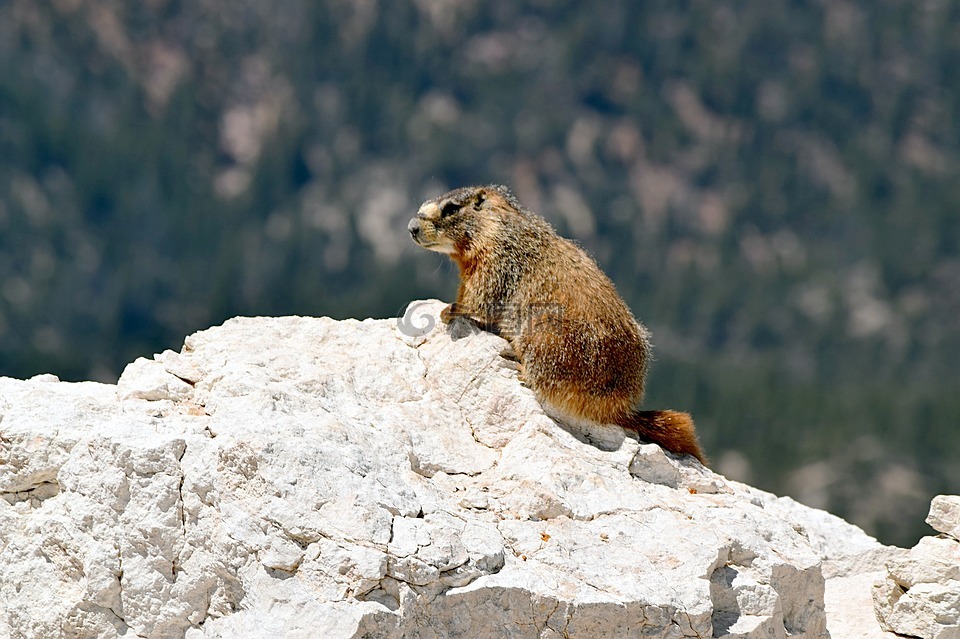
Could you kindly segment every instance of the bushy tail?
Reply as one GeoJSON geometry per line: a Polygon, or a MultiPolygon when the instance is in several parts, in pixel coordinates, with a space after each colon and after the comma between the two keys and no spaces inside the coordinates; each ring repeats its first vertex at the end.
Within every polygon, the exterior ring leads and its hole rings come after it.
{"type": "Polygon", "coordinates": [[[706,467],[707,460],[699,444],[693,420],[688,413],[669,410],[654,410],[652,411],[636,411],[630,414],[628,418],[620,426],[638,432],[642,438],[659,445],[666,450],[678,454],[692,455],[706,467]]]}

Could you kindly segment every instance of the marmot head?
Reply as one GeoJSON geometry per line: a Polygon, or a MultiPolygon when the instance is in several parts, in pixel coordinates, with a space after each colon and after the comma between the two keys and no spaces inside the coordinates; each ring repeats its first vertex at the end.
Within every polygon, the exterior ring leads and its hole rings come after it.
{"type": "Polygon", "coordinates": [[[491,241],[503,215],[521,215],[521,208],[507,187],[495,185],[460,188],[425,202],[421,205],[415,218],[411,219],[407,227],[414,241],[423,248],[447,254],[454,258],[467,259],[480,247],[491,241]]]}

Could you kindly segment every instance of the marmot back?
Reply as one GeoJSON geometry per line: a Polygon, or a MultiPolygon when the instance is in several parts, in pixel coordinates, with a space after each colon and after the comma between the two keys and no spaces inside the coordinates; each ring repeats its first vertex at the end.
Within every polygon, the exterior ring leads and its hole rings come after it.
{"type": "Polygon", "coordinates": [[[465,316],[508,339],[520,362],[522,378],[542,401],[567,414],[601,423],[613,423],[639,432],[641,436],[672,452],[692,455],[706,465],[690,415],[673,411],[641,411],[649,349],[649,332],[638,323],[612,284],[593,259],[573,243],[557,235],[544,219],[522,207],[504,186],[478,186],[458,189],[424,203],[407,227],[414,241],[424,248],[448,254],[461,270],[457,301],[445,308],[441,316],[446,323],[456,316],[465,316]]]}

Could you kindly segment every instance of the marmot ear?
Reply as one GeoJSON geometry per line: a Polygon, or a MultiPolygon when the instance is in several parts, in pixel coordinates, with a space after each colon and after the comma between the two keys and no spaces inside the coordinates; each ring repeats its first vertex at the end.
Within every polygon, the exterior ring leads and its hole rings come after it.
{"type": "Polygon", "coordinates": [[[499,196],[507,206],[510,209],[514,212],[520,214],[523,212],[523,208],[510,189],[506,185],[492,184],[487,187],[491,194],[495,196],[499,196]]]}

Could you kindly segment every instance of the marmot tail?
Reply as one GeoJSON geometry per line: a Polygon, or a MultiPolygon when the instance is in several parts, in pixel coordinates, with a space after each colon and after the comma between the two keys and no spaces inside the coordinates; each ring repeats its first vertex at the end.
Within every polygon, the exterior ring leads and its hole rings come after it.
{"type": "Polygon", "coordinates": [[[630,414],[624,423],[618,423],[621,427],[639,432],[642,438],[656,444],[673,453],[691,455],[698,459],[703,465],[707,467],[707,460],[699,444],[693,420],[688,413],[670,410],[649,410],[647,411],[636,411],[630,414]]]}

